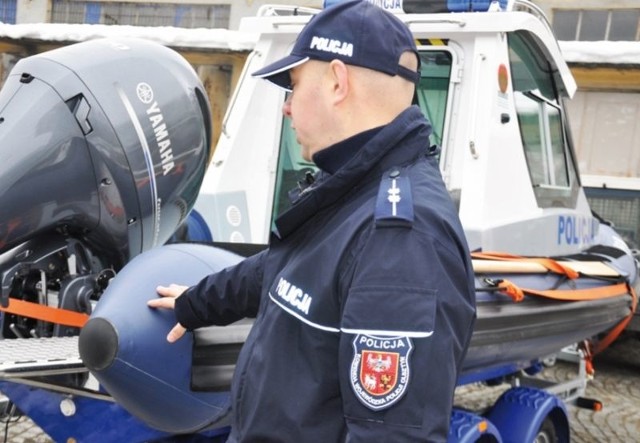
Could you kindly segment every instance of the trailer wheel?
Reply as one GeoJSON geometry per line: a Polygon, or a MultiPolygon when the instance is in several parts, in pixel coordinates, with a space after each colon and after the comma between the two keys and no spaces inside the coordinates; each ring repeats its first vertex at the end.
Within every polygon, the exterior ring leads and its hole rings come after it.
{"type": "Polygon", "coordinates": [[[558,441],[557,438],[556,429],[554,424],[550,417],[547,417],[543,422],[540,427],[537,433],[535,438],[534,443],[555,443],[558,441]]]}

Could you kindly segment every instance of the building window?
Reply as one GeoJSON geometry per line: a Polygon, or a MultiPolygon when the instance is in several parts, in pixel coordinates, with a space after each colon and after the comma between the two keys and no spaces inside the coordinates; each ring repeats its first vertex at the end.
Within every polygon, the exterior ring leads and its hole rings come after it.
{"type": "Polygon", "coordinates": [[[634,41],[639,40],[638,32],[639,30],[638,26],[640,19],[640,10],[633,10],[629,11],[612,11],[610,15],[611,17],[611,24],[609,28],[609,34],[607,40],[619,40],[634,41]]]}
{"type": "Polygon", "coordinates": [[[553,27],[556,37],[560,40],[599,41],[603,40],[616,41],[634,41],[639,40],[640,9],[633,10],[554,10],[553,17],[553,27]]]}
{"type": "Polygon", "coordinates": [[[16,0],[0,0],[0,23],[15,24],[16,22],[16,0]]]}
{"type": "Polygon", "coordinates": [[[52,4],[51,23],[77,23],[144,26],[168,26],[188,28],[228,28],[230,19],[230,5],[195,5],[183,4],[112,2],[95,2],[64,0],[54,0],[52,4]]]}

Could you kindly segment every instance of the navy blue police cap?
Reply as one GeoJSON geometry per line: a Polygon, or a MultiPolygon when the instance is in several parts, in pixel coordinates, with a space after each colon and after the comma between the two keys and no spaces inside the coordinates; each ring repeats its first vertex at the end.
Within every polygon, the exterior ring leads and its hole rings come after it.
{"type": "Polygon", "coordinates": [[[400,57],[405,51],[413,51],[420,62],[414,39],[408,27],[394,15],[365,0],[356,0],[337,4],[321,11],[310,20],[300,33],[289,55],[253,73],[254,77],[266,79],[285,89],[290,90],[290,81],[289,70],[311,59],[330,62],[336,58],[350,65],[354,65],[382,72],[392,76],[398,75],[416,84],[420,78],[419,71],[414,71],[398,64],[400,57]]]}

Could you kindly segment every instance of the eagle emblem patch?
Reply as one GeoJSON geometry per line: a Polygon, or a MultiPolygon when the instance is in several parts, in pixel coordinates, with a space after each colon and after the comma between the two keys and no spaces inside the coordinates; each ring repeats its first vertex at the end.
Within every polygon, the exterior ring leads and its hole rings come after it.
{"type": "Polygon", "coordinates": [[[367,407],[374,410],[379,410],[389,407],[400,399],[404,394],[408,385],[410,372],[409,359],[413,347],[411,341],[408,337],[380,337],[365,335],[357,335],[353,341],[354,355],[351,366],[350,378],[352,387],[358,399],[367,407]]]}

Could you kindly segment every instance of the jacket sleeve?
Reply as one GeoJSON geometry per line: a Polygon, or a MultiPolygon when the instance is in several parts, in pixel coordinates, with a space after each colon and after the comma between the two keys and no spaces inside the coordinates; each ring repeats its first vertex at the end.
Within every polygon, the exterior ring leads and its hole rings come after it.
{"type": "Polygon", "coordinates": [[[259,308],[264,262],[268,249],[244,260],[236,265],[230,267],[206,277],[196,285],[191,287],[176,299],[175,310],[177,321],[189,330],[210,325],[226,325],[246,317],[255,317],[259,308]]]}
{"type": "Polygon", "coordinates": [[[475,296],[473,288],[473,273],[466,248],[455,235],[447,236],[446,230],[438,235],[409,228],[392,227],[372,230],[363,241],[360,250],[352,264],[348,286],[342,289],[346,294],[343,305],[339,362],[341,391],[350,442],[435,442],[446,441],[454,390],[461,363],[469,343],[475,317],[475,296]]]}

